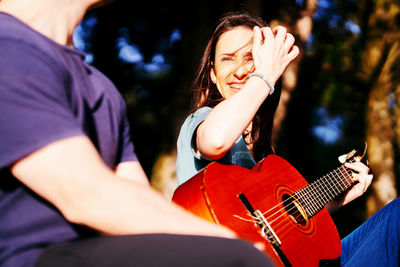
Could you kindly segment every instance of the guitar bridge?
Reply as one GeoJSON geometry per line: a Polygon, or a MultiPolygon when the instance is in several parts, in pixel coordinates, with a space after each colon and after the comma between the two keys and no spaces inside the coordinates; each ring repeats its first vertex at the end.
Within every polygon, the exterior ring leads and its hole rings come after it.
{"type": "Polygon", "coordinates": [[[278,247],[282,244],[280,240],[260,210],[254,210],[250,203],[246,197],[242,192],[241,194],[237,195],[245,207],[250,213],[252,218],[257,225],[261,228],[261,235],[271,243],[274,247],[278,247]]]}
{"type": "Polygon", "coordinates": [[[261,234],[271,245],[280,259],[283,265],[287,267],[291,267],[292,265],[286,256],[283,252],[280,246],[281,242],[276,234],[273,230],[268,222],[265,218],[263,214],[258,210],[254,210],[254,209],[246,197],[242,192],[238,196],[242,203],[245,207],[250,213],[254,221],[261,229],[261,234]]]}
{"type": "Polygon", "coordinates": [[[261,233],[263,237],[267,239],[273,246],[279,246],[281,245],[281,241],[280,240],[267,221],[264,216],[259,210],[255,210],[253,215],[254,215],[253,219],[258,225],[261,229],[261,233]]]}

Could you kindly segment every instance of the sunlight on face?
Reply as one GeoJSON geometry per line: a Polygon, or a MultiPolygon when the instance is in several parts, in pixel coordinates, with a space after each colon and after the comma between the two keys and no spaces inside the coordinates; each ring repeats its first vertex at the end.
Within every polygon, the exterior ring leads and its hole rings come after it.
{"type": "Polygon", "coordinates": [[[244,85],[248,78],[248,74],[251,73],[254,67],[253,64],[252,52],[253,30],[246,27],[239,26],[221,35],[216,45],[214,68],[212,69],[210,74],[213,81],[216,85],[221,95],[225,98],[227,98],[240,90],[244,85]]]}

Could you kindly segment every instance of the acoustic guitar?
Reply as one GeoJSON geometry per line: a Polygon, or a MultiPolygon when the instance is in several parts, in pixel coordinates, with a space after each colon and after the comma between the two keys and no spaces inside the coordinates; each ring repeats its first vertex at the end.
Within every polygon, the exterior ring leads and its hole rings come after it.
{"type": "MultiPolygon", "coordinates": [[[[342,165],[320,178],[309,184],[296,169],[281,157],[274,155],[269,155],[254,166],[251,170],[235,165],[227,165],[216,162],[209,164],[205,169],[183,184],[174,192],[173,201],[187,210],[208,221],[225,226],[236,232],[239,237],[254,243],[263,242],[265,246],[265,253],[279,266],[318,266],[337,261],[341,252],[341,244],[338,232],[328,212],[324,207],[329,202],[353,185],[352,171],[342,165]]],[[[356,150],[347,154],[347,162],[355,161],[356,150]]]]}

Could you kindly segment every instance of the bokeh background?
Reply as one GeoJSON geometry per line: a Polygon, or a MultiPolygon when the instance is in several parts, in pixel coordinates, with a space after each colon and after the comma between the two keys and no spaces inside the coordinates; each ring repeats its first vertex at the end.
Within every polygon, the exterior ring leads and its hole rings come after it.
{"type": "Polygon", "coordinates": [[[125,98],[136,152],[153,186],[170,198],[176,186],[175,173],[176,141],[180,126],[191,109],[192,98],[191,85],[203,50],[214,28],[217,19],[224,13],[243,10],[262,17],[272,26],[283,25],[295,36],[302,55],[288,67],[282,78],[282,98],[274,123],[274,142],[277,154],[288,160],[310,182],[340,165],[336,157],[355,149],[363,152],[367,143],[367,155],[374,177],[373,184],[364,196],[346,206],[334,214],[333,218],[342,238],[389,201],[397,197],[399,173],[400,113],[400,46],[400,0],[282,0],[276,1],[246,0],[220,1],[216,0],[186,1],[166,0],[138,1],[118,0],[109,5],[90,12],[75,32],[74,41],[77,48],[85,52],[87,60],[107,75],[115,84],[125,98]]]}

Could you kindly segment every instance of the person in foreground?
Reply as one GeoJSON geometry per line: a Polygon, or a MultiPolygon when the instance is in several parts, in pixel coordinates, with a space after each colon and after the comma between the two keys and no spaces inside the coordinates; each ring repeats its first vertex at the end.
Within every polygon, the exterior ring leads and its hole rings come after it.
{"type": "MultiPolygon", "coordinates": [[[[177,168],[178,184],[182,185],[213,161],[237,165],[250,169],[261,159],[274,152],[271,142],[271,136],[273,117],[280,98],[280,89],[274,86],[290,62],[298,56],[299,50],[292,35],[283,27],[272,29],[260,18],[241,12],[227,14],[221,18],[205,49],[193,87],[195,91],[194,111],[187,117],[181,128],[177,143],[177,168]]],[[[400,205],[399,199],[395,199],[342,241],[341,264],[347,266],[395,266],[399,263],[400,205]]],[[[367,190],[372,180],[372,175],[368,174],[369,168],[361,162],[347,163],[345,166],[353,171],[352,177],[357,183],[338,199],[330,202],[327,206],[330,213],[360,196],[367,190]]]]}
{"type": "Polygon", "coordinates": [[[73,48],[72,33],[87,11],[108,1],[92,0],[0,0],[0,110],[0,267],[37,266],[271,266],[271,262],[263,253],[248,242],[238,239],[232,231],[200,219],[167,200],[150,187],[146,176],[134,152],[122,98],[111,82],[97,70],[85,62],[83,54],[73,48]]]}

